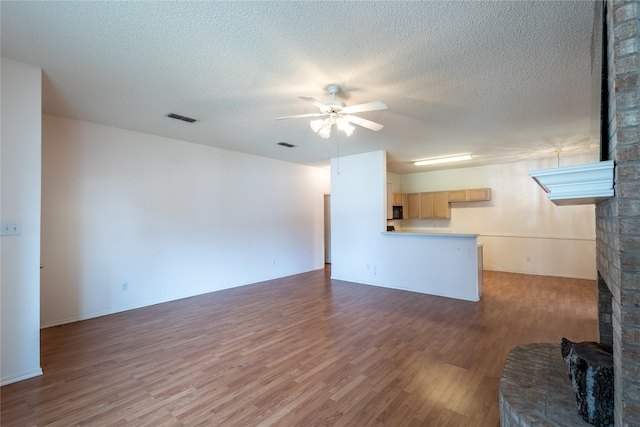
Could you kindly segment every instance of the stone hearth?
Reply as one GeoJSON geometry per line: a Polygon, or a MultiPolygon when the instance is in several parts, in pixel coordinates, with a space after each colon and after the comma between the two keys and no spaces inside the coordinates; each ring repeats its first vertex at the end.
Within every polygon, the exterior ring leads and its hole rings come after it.
{"type": "Polygon", "coordinates": [[[561,355],[561,343],[535,343],[516,347],[509,354],[499,384],[500,416],[501,427],[555,426],[560,427],[593,427],[582,419],[577,410],[576,398],[568,374],[567,366],[561,355]]]}

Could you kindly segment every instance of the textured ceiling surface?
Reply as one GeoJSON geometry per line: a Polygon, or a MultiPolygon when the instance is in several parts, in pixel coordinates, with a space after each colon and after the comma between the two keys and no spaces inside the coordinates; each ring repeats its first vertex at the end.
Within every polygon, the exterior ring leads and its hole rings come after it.
{"type": "Polygon", "coordinates": [[[572,154],[598,151],[592,124],[591,42],[594,10],[592,1],[416,1],[406,2],[330,1],[205,2],[105,1],[1,1],[1,56],[43,68],[43,108],[46,113],[313,166],[328,164],[329,157],[384,149],[388,151],[389,170],[400,174],[434,169],[412,166],[413,160],[470,152],[476,157],[463,166],[555,156],[557,150],[572,154]],[[306,118],[275,121],[274,117],[318,112],[315,106],[298,98],[301,94],[321,100],[331,99],[325,88],[337,83],[343,90],[336,98],[350,105],[380,100],[388,104],[388,110],[365,112],[357,115],[385,125],[378,133],[359,127],[350,138],[334,130],[330,139],[323,139],[313,133],[306,118]],[[193,125],[165,117],[170,112],[198,119],[193,125]],[[294,148],[281,147],[278,142],[294,144],[294,148]]]}

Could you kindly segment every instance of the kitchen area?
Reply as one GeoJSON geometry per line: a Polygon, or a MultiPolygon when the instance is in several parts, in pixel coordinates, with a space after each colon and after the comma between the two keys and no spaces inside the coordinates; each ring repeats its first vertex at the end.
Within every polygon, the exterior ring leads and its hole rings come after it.
{"type": "MultiPolygon", "coordinates": [[[[528,171],[555,167],[554,159],[533,160],[476,167],[399,175],[388,172],[386,152],[374,152],[342,157],[332,163],[331,213],[332,223],[332,278],[366,284],[479,302],[482,294],[482,270],[585,279],[595,279],[595,218],[593,205],[559,206],[550,202],[545,192],[529,175],[528,171]]],[[[590,156],[576,156],[573,163],[582,164],[589,160],[590,156]]]]}
{"type": "MultiPolygon", "coordinates": [[[[382,234],[394,240],[398,239],[397,244],[404,246],[414,244],[417,251],[427,251],[431,253],[447,254],[442,260],[443,265],[449,265],[452,270],[463,268],[467,269],[464,282],[457,282],[454,289],[448,289],[457,297],[478,302],[482,294],[483,272],[483,244],[478,242],[478,234],[463,233],[450,227],[451,212],[457,205],[478,202],[487,202],[491,200],[491,188],[454,189],[443,191],[430,191],[405,193],[393,191],[393,184],[388,181],[386,191],[386,211],[387,225],[382,234]],[[473,269],[474,276],[469,281],[470,273],[469,269],[473,269]],[[441,226],[437,222],[431,220],[440,220],[441,226]]],[[[422,291],[419,285],[413,290],[422,291]]]]}

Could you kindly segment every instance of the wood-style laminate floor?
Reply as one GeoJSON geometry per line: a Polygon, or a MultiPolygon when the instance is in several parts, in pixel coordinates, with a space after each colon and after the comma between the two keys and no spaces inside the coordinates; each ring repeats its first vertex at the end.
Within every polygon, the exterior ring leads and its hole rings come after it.
{"type": "Polygon", "coordinates": [[[498,382],[508,351],[517,345],[534,342],[559,342],[563,336],[576,341],[597,340],[597,294],[595,281],[485,272],[484,297],[476,303],[332,280],[327,269],[167,303],[42,330],[42,376],[1,387],[1,426],[378,426],[499,426],[498,382]]]}

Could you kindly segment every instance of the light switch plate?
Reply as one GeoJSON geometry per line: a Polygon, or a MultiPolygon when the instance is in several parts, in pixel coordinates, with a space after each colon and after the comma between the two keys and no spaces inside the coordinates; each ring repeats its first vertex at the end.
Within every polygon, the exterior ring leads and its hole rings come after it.
{"type": "Polygon", "coordinates": [[[21,223],[19,222],[2,222],[1,224],[0,231],[0,235],[4,236],[13,235],[20,235],[21,233],[21,223]]]}

